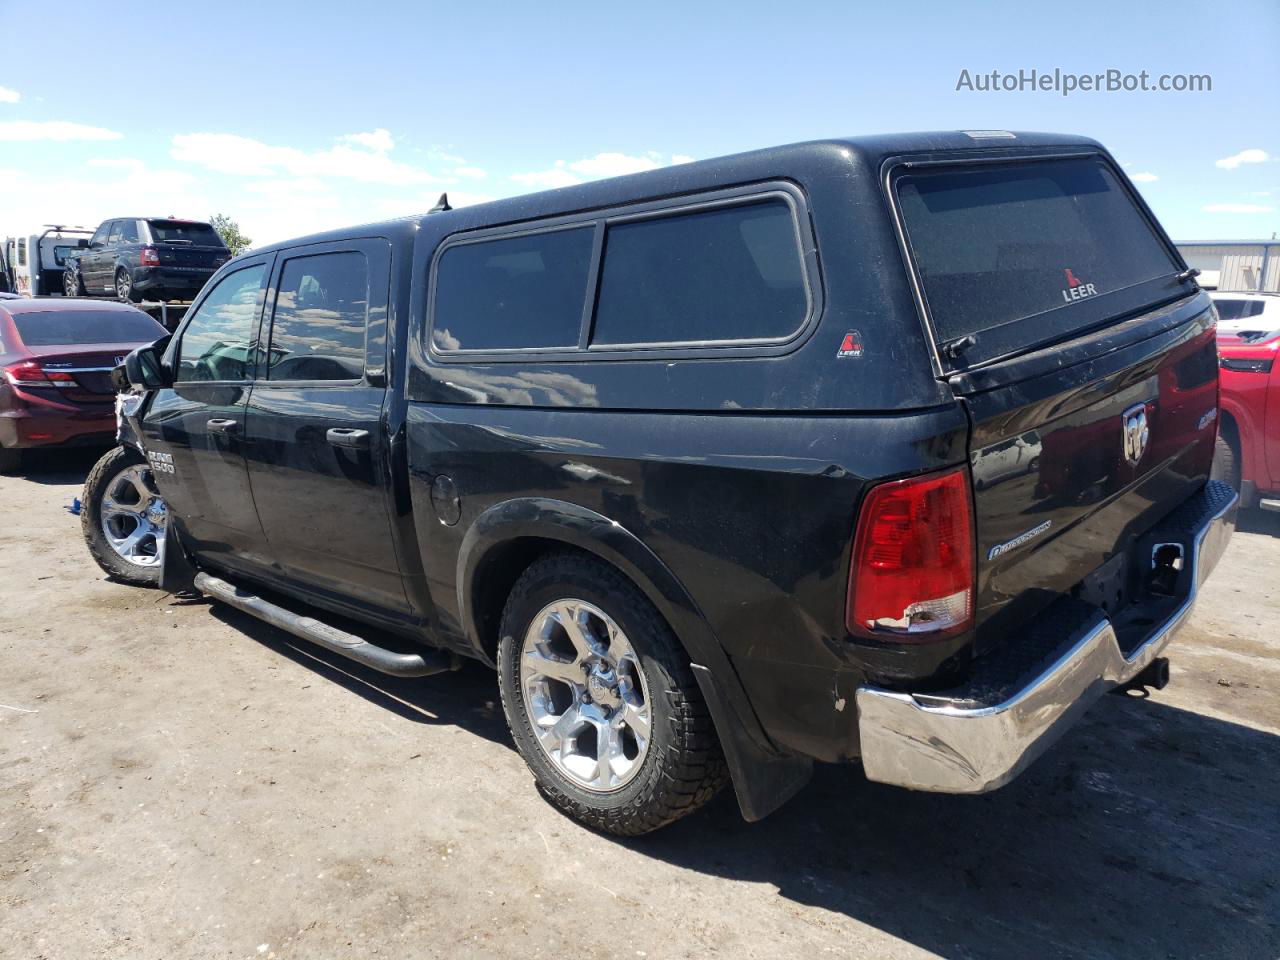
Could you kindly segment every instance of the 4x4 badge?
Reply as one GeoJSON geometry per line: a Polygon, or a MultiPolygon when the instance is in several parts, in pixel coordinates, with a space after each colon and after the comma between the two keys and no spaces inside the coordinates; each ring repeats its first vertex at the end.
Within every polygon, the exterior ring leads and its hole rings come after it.
{"type": "Polygon", "coordinates": [[[862,342],[860,333],[854,329],[845,334],[841,345],[837,353],[837,358],[843,358],[850,357],[854,358],[861,357],[863,352],[862,342]]]}

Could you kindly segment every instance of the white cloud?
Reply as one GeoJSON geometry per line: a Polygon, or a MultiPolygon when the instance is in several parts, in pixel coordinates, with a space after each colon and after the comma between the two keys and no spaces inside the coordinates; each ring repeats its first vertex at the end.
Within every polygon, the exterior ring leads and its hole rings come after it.
{"type": "Polygon", "coordinates": [[[1251,164],[1267,162],[1270,158],[1266,151],[1256,148],[1251,148],[1230,156],[1217,160],[1215,166],[1224,169],[1234,169],[1244,164],[1251,164]]]}
{"type": "Polygon", "coordinates": [[[339,137],[336,145],[326,149],[307,151],[292,147],[273,146],[254,139],[226,133],[203,133],[181,134],[173,137],[171,155],[178,161],[200,166],[219,173],[261,177],[276,177],[282,174],[306,178],[346,178],[361,182],[400,186],[449,182],[425,170],[393,160],[388,154],[395,145],[387,131],[381,129],[368,133],[358,133],[339,137]]]}
{"type": "Polygon", "coordinates": [[[1202,206],[1202,210],[1211,213],[1223,213],[1246,214],[1269,213],[1274,212],[1275,207],[1269,205],[1242,203],[1219,203],[1202,206]]]}
{"type": "Polygon", "coordinates": [[[487,177],[487,172],[479,167],[471,166],[459,166],[451,171],[456,176],[473,179],[478,179],[487,177]]]}
{"type": "Polygon", "coordinates": [[[573,185],[583,182],[581,179],[562,167],[557,167],[549,170],[512,174],[510,180],[528,187],[543,188],[555,188],[573,185]]]}
{"type": "Polygon", "coordinates": [[[672,164],[691,162],[693,158],[679,153],[666,159],[663,154],[651,151],[643,156],[633,156],[616,152],[604,152],[573,162],[557,161],[552,169],[513,174],[511,180],[527,187],[552,188],[574,185],[589,179],[618,176],[648,171],[672,164]]]}
{"type": "Polygon", "coordinates": [[[0,86],[0,103],[16,103],[22,98],[19,92],[10,88],[0,86]]]}
{"type": "Polygon", "coordinates": [[[195,178],[184,171],[150,167],[141,160],[129,158],[95,158],[88,161],[80,173],[69,176],[48,176],[30,169],[3,171],[0,176],[6,184],[5,221],[17,225],[37,225],[43,223],[64,223],[95,227],[104,219],[124,213],[205,219],[215,208],[195,178]]]}
{"type": "Polygon", "coordinates": [[[0,141],[53,141],[57,142],[118,140],[122,138],[122,134],[108,129],[64,121],[0,121],[0,141]]]}
{"type": "Polygon", "coordinates": [[[1159,179],[1156,174],[1149,172],[1139,172],[1131,175],[1130,179],[1135,182],[1140,183],[1148,183],[1155,182],[1159,179]]]}
{"type": "Polygon", "coordinates": [[[569,164],[572,170],[590,177],[607,177],[624,175],[656,169],[663,164],[651,157],[636,157],[614,152],[606,152],[569,164]]]}
{"type": "Polygon", "coordinates": [[[382,127],[370,132],[350,134],[339,138],[340,142],[353,144],[378,152],[388,152],[394,148],[394,142],[389,131],[382,127]]]}

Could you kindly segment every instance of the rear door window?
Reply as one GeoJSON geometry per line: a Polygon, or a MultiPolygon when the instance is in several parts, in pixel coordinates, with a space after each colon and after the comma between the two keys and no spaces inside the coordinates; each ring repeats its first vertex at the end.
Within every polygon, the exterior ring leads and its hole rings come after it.
{"type": "Polygon", "coordinates": [[[561,348],[578,347],[593,249],[593,228],[583,227],[454,244],[444,249],[437,266],[434,299],[433,347],[438,351],[561,348]]]}
{"type": "Polygon", "coordinates": [[[1262,301],[1253,301],[1241,299],[1215,299],[1215,303],[1220,319],[1226,321],[1243,319],[1262,314],[1264,305],[1262,301]]]}
{"type": "Polygon", "coordinates": [[[369,271],[365,255],[355,250],[290,258],[284,264],[277,292],[268,350],[267,379],[274,381],[291,380],[319,381],[360,379],[364,373],[366,325],[369,301],[369,271]]]}
{"type": "Polygon", "coordinates": [[[119,242],[124,243],[135,243],[139,242],[139,237],[136,220],[125,220],[120,222],[119,242]]]}
{"type": "Polygon", "coordinates": [[[687,213],[612,223],[608,225],[591,342],[593,346],[718,343],[784,339],[799,330],[808,315],[809,303],[804,270],[792,208],[780,198],[687,213]]]}
{"type": "Polygon", "coordinates": [[[895,180],[900,210],[936,337],[942,344],[968,335],[1000,345],[996,353],[1025,348],[1078,331],[1107,319],[1115,308],[1142,305],[1136,287],[1178,273],[1180,267],[1110,167],[1097,156],[976,165],[947,165],[902,175],[895,180]],[[1107,297],[1128,290],[1135,294],[1109,302],[1107,297]]]}

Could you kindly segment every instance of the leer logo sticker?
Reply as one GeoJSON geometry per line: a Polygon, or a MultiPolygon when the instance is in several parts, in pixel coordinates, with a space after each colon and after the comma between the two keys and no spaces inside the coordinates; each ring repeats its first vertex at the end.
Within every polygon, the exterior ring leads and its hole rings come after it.
{"type": "Polygon", "coordinates": [[[853,330],[846,333],[837,354],[837,358],[854,358],[861,357],[863,353],[863,347],[860,332],[853,330]]]}
{"type": "Polygon", "coordinates": [[[1067,287],[1061,291],[1065,303],[1069,303],[1097,295],[1098,292],[1093,284],[1079,280],[1074,274],[1071,268],[1067,267],[1064,271],[1067,283],[1067,287]]]}

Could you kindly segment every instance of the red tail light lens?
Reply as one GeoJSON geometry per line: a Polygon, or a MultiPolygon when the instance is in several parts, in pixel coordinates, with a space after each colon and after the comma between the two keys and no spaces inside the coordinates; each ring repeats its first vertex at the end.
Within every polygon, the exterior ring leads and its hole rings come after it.
{"type": "Polygon", "coordinates": [[[152,247],[144,247],[140,252],[140,266],[160,266],[160,260],[157,250],[152,247]]]}
{"type": "Polygon", "coordinates": [[[71,388],[77,385],[73,376],[69,373],[56,370],[45,370],[38,361],[24,361],[4,367],[4,375],[11,384],[18,387],[39,388],[60,387],[71,388]]]}
{"type": "Polygon", "coordinates": [[[846,608],[846,629],[856,635],[907,640],[930,640],[952,635],[972,626],[974,606],[974,542],[971,500],[967,467],[941,473],[881,484],[869,490],[860,513],[855,537],[846,608]]]}

